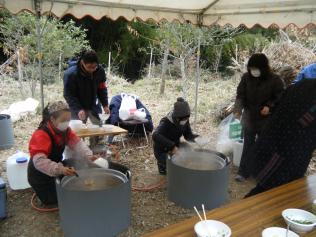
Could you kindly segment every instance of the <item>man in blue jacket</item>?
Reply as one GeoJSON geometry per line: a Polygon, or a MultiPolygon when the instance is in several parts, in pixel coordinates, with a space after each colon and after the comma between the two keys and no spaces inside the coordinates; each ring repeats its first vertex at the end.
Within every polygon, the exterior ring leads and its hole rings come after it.
{"type": "Polygon", "coordinates": [[[311,64],[303,68],[296,78],[293,82],[293,84],[294,84],[304,79],[316,79],[316,63],[312,64],[311,64]]]}
{"type": "Polygon", "coordinates": [[[64,74],[64,96],[70,108],[72,116],[72,119],[78,119],[86,122],[88,118],[95,124],[99,124],[100,120],[98,114],[102,113],[101,104],[105,113],[110,113],[108,106],[108,94],[106,84],[106,75],[104,69],[99,64],[96,52],[92,50],[84,51],[76,64],[69,67],[64,74]]]}

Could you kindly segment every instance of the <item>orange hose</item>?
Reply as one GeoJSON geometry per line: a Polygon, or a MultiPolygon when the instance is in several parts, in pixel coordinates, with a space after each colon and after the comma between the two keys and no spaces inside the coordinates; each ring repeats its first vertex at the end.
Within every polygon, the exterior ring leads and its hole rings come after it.
{"type": "Polygon", "coordinates": [[[36,193],[33,193],[31,200],[31,204],[32,208],[40,212],[54,212],[60,210],[57,208],[40,208],[35,205],[34,202],[36,195],[36,193]]]}
{"type": "MultiPolygon", "coordinates": [[[[137,187],[133,186],[132,189],[132,191],[135,191],[148,192],[162,187],[166,182],[165,180],[162,180],[156,184],[153,184],[146,187],[137,187]]],[[[118,160],[120,159],[120,154],[116,146],[114,145],[110,145],[111,150],[112,149],[115,159],[118,160]]]]}

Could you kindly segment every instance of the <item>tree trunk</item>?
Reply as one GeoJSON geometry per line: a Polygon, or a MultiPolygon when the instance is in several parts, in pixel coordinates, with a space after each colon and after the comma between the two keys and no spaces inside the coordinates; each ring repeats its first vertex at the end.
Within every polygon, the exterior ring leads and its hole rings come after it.
{"type": "Polygon", "coordinates": [[[16,55],[17,53],[17,59],[18,69],[19,83],[19,87],[22,98],[24,97],[23,84],[22,85],[23,81],[23,76],[22,65],[20,57],[20,49],[18,49],[16,55]]]}
{"type": "MultiPolygon", "coordinates": [[[[40,87],[41,105],[41,109],[43,112],[44,108],[44,90],[43,71],[42,52],[42,33],[41,33],[44,29],[41,30],[41,26],[40,22],[41,18],[41,14],[40,11],[37,11],[36,23],[36,27],[37,45],[37,50],[38,58],[37,56],[38,62],[39,73],[40,87]]],[[[34,95],[31,96],[33,97],[35,94],[35,85],[34,87],[34,95]]],[[[35,84],[36,86],[36,82],[35,80],[35,84]]],[[[33,94],[33,92],[31,93],[33,94]]]]}
{"type": "Polygon", "coordinates": [[[221,59],[222,53],[223,45],[221,45],[220,45],[218,50],[217,48],[217,56],[215,64],[215,72],[218,73],[218,71],[221,59]]]}
{"type": "Polygon", "coordinates": [[[153,47],[151,47],[150,60],[149,68],[148,73],[148,78],[151,78],[151,74],[152,62],[153,51],[153,47]]]}
{"type": "Polygon", "coordinates": [[[59,58],[58,74],[58,77],[59,81],[63,79],[61,78],[62,64],[62,53],[60,53],[59,58]]]}
{"type": "Polygon", "coordinates": [[[194,111],[195,115],[194,122],[194,130],[196,130],[197,119],[198,109],[198,93],[200,77],[200,45],[200,39],[199,37],[198,43],[198,47],[196,61],[196,70],[197,68],[196,75],[196,79],[195,102],[195,107],[194,111]]]}
{"type": "Polygon", "coordinates": [[[182,86],[182,90],[184,99],[186,99],[187,95],[186,85],[186,81],[185,66],[185,59],[182,54],[181,56],[180,54],[180,66],[181,70],[182,86]]]}
{"type": "Polygon", "coordinates": [[[111,52],[109,52],[108,63],[107,77],[108,76],[109,76],[111,72],[111,52]]]}
{"type": "Polygon", "coordinates": [[[166,47],[164,51],[164,56],[162,64],[161,82],[160,89],[160,95],[164,94],[165,88],[166,73],[168,61],[169,47],[166,47]]]}
{"type": "MultiPolygon", "coordinates": [[[[32,99],[33,98],[35,98],[36,86],[38,80],[37,76],[38,77],[39,72],[37,70],[39,69],[35,67],[36,68],[31,68],[31,77],[29,78],[29,82],[31,94],[32,99]]],[[[36,65],[36,59],[34,59],[33,64],[34,65],[36,65]]]]}

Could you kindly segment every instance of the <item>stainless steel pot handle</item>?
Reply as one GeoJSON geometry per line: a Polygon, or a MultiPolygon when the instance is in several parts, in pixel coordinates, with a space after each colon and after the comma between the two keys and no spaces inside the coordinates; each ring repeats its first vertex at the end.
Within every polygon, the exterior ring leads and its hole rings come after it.
{"type": "Polygon", "coordinates": [[[56,184],[60,185],[61,181],[62,180],[58,177],[54,180],[56,180],[56,184]]]}
{"type": "Polygon", "coordinates": [[[225,156],[225,158],[226,166],[230,164],[231,163],[231,159],[227,156],[225,156]]]}
{"type": "Polygon", "coordinates": [[[129,170],[127,170],[126,173],[127,178],[130,180],[131,178],[131,171],[129,170]]]}

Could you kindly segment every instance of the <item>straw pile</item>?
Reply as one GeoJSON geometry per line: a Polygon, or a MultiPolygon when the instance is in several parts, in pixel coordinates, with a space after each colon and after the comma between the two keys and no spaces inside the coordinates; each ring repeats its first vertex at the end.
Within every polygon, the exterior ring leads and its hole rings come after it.
{"type": "MultiPolygon", "coordinates": [[[[266,54],[269,59],[272,69],[278,74],[282,68],[286,67],[290,67],[294,69],[297,74],[303,67],[316,62],[316,55],[312,49],[308,48],[298,41],[292,41],[289,37],[284,31],[280,30],[280,35],[278,40],[270,43],[262,49],[262,53],[266,54]]],[[[247,51],[240,51],[238,57],[238,61],[232,57],[232,66],[228,67],[236,71],[245,72],[248,59],[252,55],[247,51]]]]}
{"type": "Polygon", "coordinates": [[[292,42],[289,40],[287,41],[273,42],[269,45],[263,49],[263,53],[265,53],[269,59],[271,67],[274,71],[279,72],[281,68],[286,67],[284,66],[289,66],[293,67],[296,71],[300,71],[304,67],[315,62],[316,62],[316,56],[314,52],[297,42],[292,42]]]}

